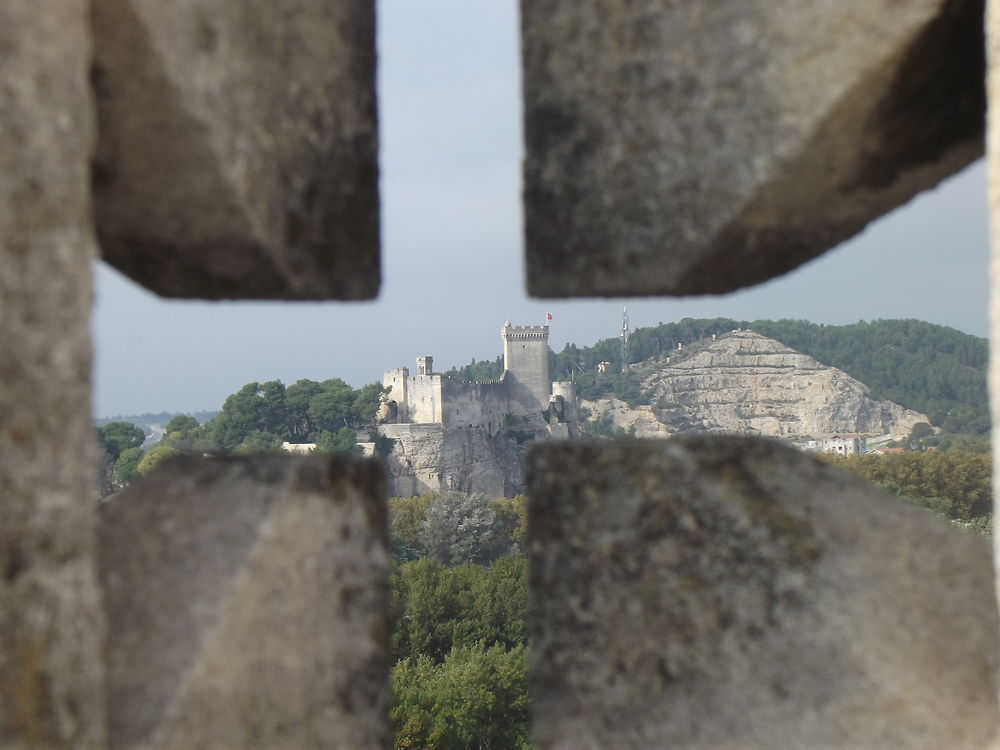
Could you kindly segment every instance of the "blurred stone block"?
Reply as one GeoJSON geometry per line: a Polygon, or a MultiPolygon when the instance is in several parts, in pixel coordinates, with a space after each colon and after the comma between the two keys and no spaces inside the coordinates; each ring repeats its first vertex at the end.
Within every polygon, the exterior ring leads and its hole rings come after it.
{"type": "Polygon", "coordinates": [[[534,733],[537,748],[757,747],[762,748],[986,748],[997,729],[997,616],[989,542],[885,494],[858,479],[775,442],[745,438],[693,437],[659,441],[566,442],[538,446],[529,457],[530,638],[534,733]]]}
{"type": "MultiPolygon", "coordinates": [[[[987,47],[989,64],[987,74],[987,87],[993,114],[988,121],[988,145],[987,152],[989,213],[991,236],[990,289],[990,366],[988,370],[988,382],[992,425],[1000,425],[1000,116],[996,116],[1000,109],[1000,3],[992,2],[988,4],[987,25],[987,47]]],[[[992,432],[992,467],[1000,467],[1000,429],[992,432]]],[[[994,561],[1000,560],[1000,537],[994,509],[993,541],[994,545],[994,561]]],[[[995,469],[993,475],[993,498],[1000,498],[1000,472],[995,469]]],[[[1000,749],[999,743],[993,750],[1000,749]]]]}
{"type": "Polygon", "coordinates": [[[93,138],[93,105],[86,79],[91,50],[88,19],[89,3],[82,0],[4,0],[0,5],[0,61],[4,67],[0,89],[0,747],[12,750],[24,748],[94,748],[103,745],[104,697],[100,651],[104,633],[94,569],[94,432],[90,412],[90,266],[95,254],[90,220],[89,169],[93,138]]]}
{"type": "Polygon", "coordinates": [[[859,232],[868,223],[978,158],[983,152],[984,105],[983,0],[839,0],[720,0],[708,3],[655,0],[612,4],[588,0],[521,0],[526,153],[524,191],[528,292],[551,297],[723,293],[782,274],[859,232]]]}
{"type": "Polygon", "coordinates": [[[94,0],[93,17],[96,46],[92,77],[98,105],[98,149],[93,174],[98,237],[106,260],[153,291],[171,297],[305,299],[368,299],[377,295],[379,284],[379,235],[373,0],[293,0],[276,4],[267,0],[177,0],[162,3],[125,0],[94,0]]]}
{"type": "Polygon", "coordinates": [[[388,665],[388,562],[384,479],[377,462],[336,457],[293,458],[281,457],[187,459],[168,464],[103,504],[99,522],[100,576],[109,624],[108,659],[109,744],[113,748],[384,748],[390,743],[388,665]]]}

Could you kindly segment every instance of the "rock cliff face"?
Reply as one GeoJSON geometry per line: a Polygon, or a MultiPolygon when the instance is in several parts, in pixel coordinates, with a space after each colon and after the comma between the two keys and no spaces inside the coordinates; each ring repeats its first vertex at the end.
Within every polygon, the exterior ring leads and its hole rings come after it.
{"type": "Polygon", "coordinates": [[[928,417],[888,401],[876,400],[866,386],[841,371],[824,365],[776,341],[749,331],[737,331],[674,353],[670,358],[636,368],[651,405],[632,409],[614,398],[582,403],[595,416],[627,430],[633,427],[639,437],[665,437],[677,433],[699,431],[727,432],[788,438],[829,436],[840,433],[905,436],[916,422],[929,422],[928,417]]]}
{"type": "Polygon", "coordinates": [[[386,424],[379,427],[382,434],[396,441],[387,461],[391,481],[390,493],[397,496],[408,496],[450,490],[469,492],[482,492],[491,497],[512,496],[523,492],[523,471],[524,445],[501,434],[490,435],[483,427],[445,428],[439,423],[423,424],[386,424]]]}

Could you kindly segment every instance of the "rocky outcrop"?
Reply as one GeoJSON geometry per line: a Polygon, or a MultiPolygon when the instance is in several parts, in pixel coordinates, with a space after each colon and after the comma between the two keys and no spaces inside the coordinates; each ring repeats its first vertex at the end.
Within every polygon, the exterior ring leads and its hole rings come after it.
{"type": "Polygon", "coordinates": [[[665,437],[675,433],[700,431],[737,433],[788,438],[829,436],[840,433],[905,436],[917,422],[930,422],[927,416],[873,396],[867,386],[839,370],[827,366],[780,343],[750,331],[737,331],[675,354],[670,358],[637,369],[650,404],[633,409],[613,398],[583,403],[595,417],[642,437],[665,437]]]}
{"type": "Polygon", "coordinates": [[[512,496],[523,492],[523,474],[524,444],[501,433],[491,435],[484,427],[446,428],[440,423],[424,424],[387,424],[379,426],[380,433],[396,441],[387,461],[390,478],[390,494],[404,497],[447,490],[482,492],[491,497],[512,496]]]}

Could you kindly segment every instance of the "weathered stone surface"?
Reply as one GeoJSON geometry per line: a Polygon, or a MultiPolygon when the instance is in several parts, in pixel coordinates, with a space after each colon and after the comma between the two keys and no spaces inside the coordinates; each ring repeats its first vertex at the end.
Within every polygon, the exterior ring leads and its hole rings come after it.
{"type": "Polygon", "coordinates": [[[387,460],[392,495],[405,497],[448,490],[464,492],[481,492],[490,497],[510,497],[523,492],[523,470],[524,446],[501,433],[491,434],[481,426],[464,428],[446,427],[439,423],[424,424],[383,424],[378,427],[379,433],[396,441],[387,460]]]}
{"type": "Polygon", "coordinates": [[[775,442],[758,439],[698,437],[658,441],[569,442],[540,445],[529,454],[529,551],[534,733],[538,748],[762,747],[978,748],[987,746],[997,727],[997,616],[988,541],[898,501],[855,478],[775,442]]]}
{"type": "MultiPolygon", "coordinates": [[[[990,272],[991,278],[990,317],[990,365],[988,369],[988,377],[992,424],[1000,425],[1000,3],[995,1],[988,3],[987,24],[987,51],[988,55],[987,86],[990,104],[988,123],[988,185],[992,251],[990,272]]],[[[1000,467],[1000,430],[994,430],[992,436],[993,467],[1000,467]]],[[[994,515],[994,561],[1000,560],[1000,537],[996,515],[994,515]]],[[[1000,498],[1000,472],[993,471],[993,495],[1000,498]]],[[[997,583],[1000,592],[1000,576],[997,583]]],[[[996,746],[1000,749],[1000,739],[996,746]]]]}
{"type": "Polygon", "coordinates": [[[166,3],[138,3],[127,0],[97,0],[92,4],[96,51],[92,78],[98,104],[99,139],[94,178],[97,230],[104,257],[128,275],[161,295],[210,298],[354,299],[374,298],[379,286],[376,99],[373,0],[295,0],[278,4],[262,0],[182,0],[166,3]]]}
{"type": "Polygon", "coordinates": [[[825,365],[774,340],[750,331],[743,330],[721,335],[714,341],[706,340],[669,354],[671,358],[634,365],[632,371],[652,405],[631,409],[625,403],[611,397],[582,403],[596,419],[604,419],[619,429],[635,429],[637,437],[667,437],[672,434],[695,431],[713,431],[788,438],[823,437],[850,432],[876,436],[890,434],[896,439],[904,439],[918,422],[930,423],[929,417],[886,400],[876,400],[866,385],[839,370],[825,365]]]}
{"type": "Polygon", "coordinates": [[[389,745],[388,630],[387,619],[388,567],[384,480],[377,463],[362,459],[260,457],[243,459],[189,459],[169,464],[103,504],[99,522],[100,578],[109,622],[108,657],[109,745],[114,748],[198,748],[277,747],[287,748],[382,747],[389,745]]]}
{"type": "Polygon", "coordinates": [[[971,162],[983,152],[983,0],[846,0],[842,2],[781,0],[698,3],[655,0],[610,5],[592,0],[521,0],[526,150],[524,199],[529,293],[556,297],[720,293],[756,283],[789,270],[858,232],[869,222],[971,162]]]}
{"type": "Polygon", "coordinates": [[[103,633],[93,562],[93,428],[90,421],[90,348],[88,329],[91,298],[90,264],[95,254],[89,218],[88,183],[93,134],[93,115],[86,74],[91,48],[85,0],[5,0],[0,5],[0,58],[4,70],[0,87],[0,433],[0,748],[100,747],[103,741],[103,690],[100,649],[103,633]]]}

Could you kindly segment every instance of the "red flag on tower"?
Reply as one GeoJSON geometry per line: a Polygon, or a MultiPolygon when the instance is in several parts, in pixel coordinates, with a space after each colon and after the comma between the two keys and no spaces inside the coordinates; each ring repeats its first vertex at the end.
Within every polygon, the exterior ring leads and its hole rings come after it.
{"type": "Polygon", "coordinates": [[[547,321],[553,319],[553,315],[552,317],[551,313],[547,313],[546,315],[546,319],[547,321]]]}

